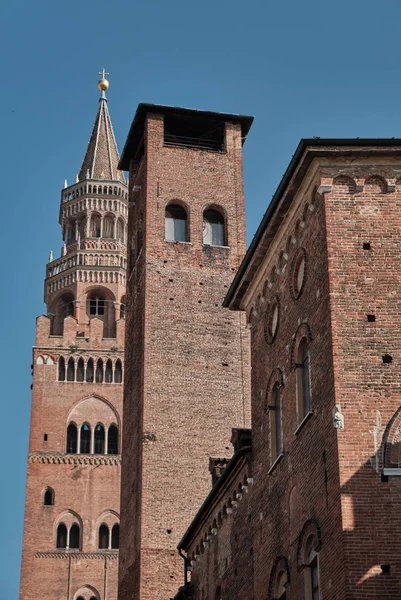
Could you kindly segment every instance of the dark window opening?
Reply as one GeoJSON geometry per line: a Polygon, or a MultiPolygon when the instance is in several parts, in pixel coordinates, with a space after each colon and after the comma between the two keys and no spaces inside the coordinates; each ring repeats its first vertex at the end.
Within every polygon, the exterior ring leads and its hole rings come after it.
{"type": "Polygon", "coordinates": [[[225,231],[224,218],[218,211],[210,209],[203,212],[203,242],[205,245],[226,246],[225,237],[225,231]]]}
{"type": "Polygon", "coordinates": [[[66,452],[69,453],[77,453],[77,428],[75,424],[72,423],[68,425],[67,432],[67,445],[66,452]]]}
{"type": "Polygon", "coordinates": [[[186,147],[219,152],[224,151],[225,145],[225,126],[224,122],[220,122],[210,119],[177,115],[164,115],[164,145],[175,147],[186,147]]]}
{"type": "Polygon", "coordinates": [[[99,358],[97,362],[96,368],[96,372],[95,377],[96,383],[102,383],[103,381],[103,363],[102,359],[99,358]]]}
{"type": "Polygon", "coordinates": [[[173,241],[184,242],[188,241],[187,224],[187,214],[184,208],[178,205],[172,204],[166,207],[165,218],[165,239],[168,241],[173,241]]]}
{"type": "Polygon", "coordinates": [[[109,541],[109,529],[106,524],[102,524],[99,529],[99,546],[98,544],[99,549],[108,549],[109,541]]]}
{"type": "Polygon", "coordinates": [[[282,414],[280,386],[278,382],[273,386],[270,410],[270,419],[271,441],[271,461],[272,463],[279,457],[282,452],[282,414]]]}
{"type": "Polygon", "coordinates": [[[44,435],[44,440],[45,442],[48,441],[48,435],[46,432],[44,435]]]}
{"type": "Polygon", "coordinates": [[[94,365],[93,360],[94,359],[90,358],[87,363],[86,374],[86,382],[91,383],[94,381],[94,365]]]}
{"type": "Polygon", "coordinates": [[[119,358],[116,362],[115,366],[114,377],[114,382],[117,383],[122,383],[122,364],[120,359],[119,358]]]}
{"type": "Polygon", "coordinates": [[[105,431],[103,426],[99,424],[95,426],[94,439],[94,453],[97,454],[104,454],[105,448],[105,431]]]}
{"type": "Polygon", "coordinates": [[[91,438],[91,432],[90,428],[87,424],[83,424],[81,428],[80,445],[80,453],[85,454],[89,454],[90,452],[91,438]]]}
{"type": "Polygon", "coordinates": [[[60,357],[59,360],[58,364],[59,370],[58,368],[59,381],[65,381],[66,370],[65,367],[65,361],[63,357],[60,357]]]}
{"type": "Polygon", "coordinates": [[[118,429],[115,425],[111,425],[108,430],[108,454],[118,454],[118,429]]]}
{"type": "Polygon", "coordinates": [[[69,543],[69,547],[72,549],[79,549],[79,544],[80,532],[79,527],[77,524],[73,524],[70,529],[69,543]]]}
{"type": "Polygon", "coordinates": [[[49,489],[46,490],[44,496],[44,500],[43,504],[46,506],[53,506],[54,504],[54,494],[53,490],[49,488],[49,489]]]}
{"type": "Polygon", "coordinates": [[[110,359],[108,359],[106,363],[105,376],[105,382],[108,383],[112,383],[113,377],[112,363],[110,359]]]}
{"type": "Polygon", "coordinates": [[[79,382],[83,382],[84,380],[84,362],[83,358],[81,358],[78,360],[77,367],[76,380],[79,382]]]}
{"type": "Polygon", "coordinates": [[[111,548],[114,549],[119,549],[119,524],[115,524],[112,529],[112,533],[111,548]]]}
{"type": "Polygon", "coordinates": [[[319,600],[319,583],[318,572],[317,555],[309,565],[310,571],[311,582],[312,600],[319,600]]]}
{"type": "Polygon", "coordinates": [[[74,360],[72,357],[68,360],[67,367],[67,381],[74,381],[75,379],[75,365],[74,360]]]}
{"type": "Polygon", "coordinates": [[[57,532],[57,540],[56,547],[59,548],[66,548],[67,546],[67,530],[66,526],[62,523],[58,525],[57,532]]]}
{"type": "Polygon", "coordinates": [[[303,338],[299,345],[297,355],[297,390],[298,412],[298,419],[300,423],[311,410],[310,397],[310,366],[309,351],[307,339],[303,338]]]}
{"type": "Polygon", "coordinates": [[[105,300],[98,297],[94,297],[89,299],[89,314],[95,316],[104,316],[105,310],[105,300]]]}

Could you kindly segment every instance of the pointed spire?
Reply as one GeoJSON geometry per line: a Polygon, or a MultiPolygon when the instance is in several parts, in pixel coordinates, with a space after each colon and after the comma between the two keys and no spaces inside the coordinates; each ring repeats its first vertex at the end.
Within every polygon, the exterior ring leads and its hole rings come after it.
{"type": "Polygon", "coordinates": [[[65,179],[64,184],[64,189],[68,187],[67,179],[65,179]]]}
{"type": "Polygon", "coordinates": [[[98,110],[92,132],[78,177],[79,181],[86,179],[94,179],[117,180],[125,183],[124,174],[116,169],[119,161],[119,156],[104,91],[109,87],[108,81],[104,77],[105,74],[104,69],[102,73],[103,77],[99,82],[99,88],[101,91],[98,110]]]}

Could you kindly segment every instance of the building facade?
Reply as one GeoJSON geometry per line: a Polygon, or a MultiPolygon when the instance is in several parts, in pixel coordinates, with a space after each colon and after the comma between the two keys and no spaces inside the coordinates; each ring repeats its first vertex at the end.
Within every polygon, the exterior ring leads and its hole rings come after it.
{"type": "Polygon", "coordinates": [[[108,83],[104,79],[99,82],[101,96],[94,126],[76,184],[64,187],[61,194],[60,221],[64,243],[60,258],[51,261],[46,265],[45,300],[48,315],[37,318],[36,341],[33,351],[33,385],[20,596],[20,600],[117,600],[120,511],[120,486],[125,307],[128,199],[125,177],[117,167],[119,158],[105,96],[108,83]]]}
{"type": "Polygon", "coordinates": [[[245,252],[245,226],[242,163],[242,146],[252,122],[252,118],[161,106],[141,104],[138,108],[121,158],[120,169],[129,170],[128,297],[125,369],[123,459],[121,507],[122,523],[119,600],[159,600],[172,597],[182,579],[182,561],[176,550],[177,543],[211,486],[209,459],[230,456],[231,425],[242,427],[249,425],[249,334],[242,314],[223,310],[222,302],[245,252]]]}
{"type": "Polygon", "coordinates": [[[251,331],[252,397],[252,441],[248,432],[236,432],[233,441],[246,440],[235,447],[235,454],[180,541],[178,549],[188,557],[186,563],[192,579],[178,593],[176,598],[214,599],[369,600],[401,597],[401,559],[399,505],[401,496],[400,443],[401,404],[400,371],[400,228],[401,218],[400,140],[312,140],[302,140],[266,213],[225,300],[225,306],[246,312],[251,331]]]}

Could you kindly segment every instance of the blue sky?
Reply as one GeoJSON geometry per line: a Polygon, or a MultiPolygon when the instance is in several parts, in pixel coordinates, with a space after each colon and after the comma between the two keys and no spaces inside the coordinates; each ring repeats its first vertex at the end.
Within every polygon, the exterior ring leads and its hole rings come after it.
{"type": "Polygon", "coordinates": [[[17,600],[18,588],[30,406],[30,366],[36,316],[44,312],[43,295],[44,268],[50,248],[59,257],[61,239],[58,218],[60,190],[66,176],[71,184],[79,169],[97,109],[97,73],[104,65],[110,73],[109,106],[120,150],[139,101],[254,115],[256,119],[244,148],[244,169],[249,242],[301,137],[400,137],[401,56],[399,38],[400,0],[335,0],[274,1],[266,0],[204,0],[200,2],[177,0],[113,0],[27,1],[15,0],[2,6],[0,45],[3,59],[1,104],[2,124],[0,155],[2,170],[1,228],[3,292],[1,296],[2,431],[2,538],[7,541],[0,546],[0,600],[17,600]]]}

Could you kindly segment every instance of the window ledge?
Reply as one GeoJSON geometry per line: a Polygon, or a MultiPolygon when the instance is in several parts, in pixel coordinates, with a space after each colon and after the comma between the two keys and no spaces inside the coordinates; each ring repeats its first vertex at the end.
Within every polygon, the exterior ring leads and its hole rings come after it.
{"type": "Polygon", "coordinates": [[[167,243],[176,244],[193,245],[192,242],[188,241],[172,240],[165,239],[163,240],[167,243]]]}
{"type": "Polygon", "coordinates": [[[310,410],[303,419],[298,426],[295,431],[295,435],[297,435],[299,431],[303,428],[304,425],[314,413],[314,412],[310,410]]]}
{"type": "Polygon", "coordinates": [[[383,471],[383,475],[386,476],[401,476],[401,468],[384,468],[383,471]]]}
{"type": "Polygon", "coordinates": [[[278,464],[284,456],[284,452],[281,452],[275,460],[271,466],[268,471],[268,474],[271,474],[275,469],[278,464]]]}
{"type": "Polygon", "coordinates": [[[226,249],[230,249],[230,247],[225,245],[209,244],[202,244],[203,246],[203,248],[213,248],[226,249]]]}

